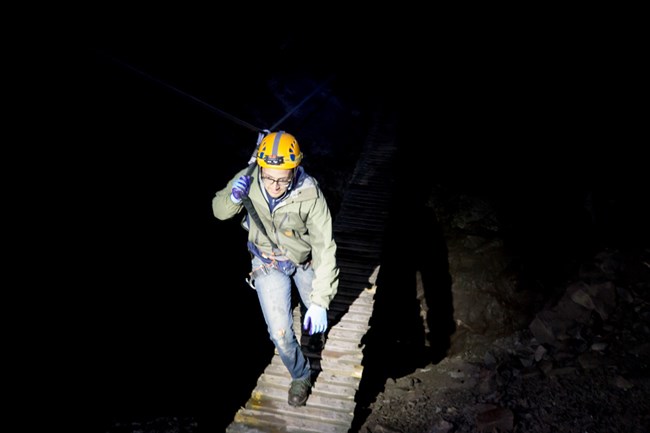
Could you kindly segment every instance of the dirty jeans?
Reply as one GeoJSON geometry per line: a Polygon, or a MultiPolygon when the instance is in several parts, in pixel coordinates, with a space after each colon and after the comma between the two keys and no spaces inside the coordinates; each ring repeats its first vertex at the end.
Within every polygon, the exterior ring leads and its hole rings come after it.
{"type": "MultiPolygon", "coordinates": [[[[295,272],[290,276],[276,269],[266,267],[266,272],[257,272],[254,281],[254,285],[267,326],[270,338],[278,352],[281,359],[293,379],[306,379],[310,377],[310,364],[308,359],[302,352],[299,337],[295,334],[293,326],[293,316],[291,295],[292,291],[292,278],[295,283],[302,302],[307,309],[310,305],[309,293],[311,293],[314,276],[313,268],[309,266],[305,269],[301,266],[297,266],[295,272]]],[[[252,257],[252,269],[257,269],[264,264],[258,257],[252,257]]]]}

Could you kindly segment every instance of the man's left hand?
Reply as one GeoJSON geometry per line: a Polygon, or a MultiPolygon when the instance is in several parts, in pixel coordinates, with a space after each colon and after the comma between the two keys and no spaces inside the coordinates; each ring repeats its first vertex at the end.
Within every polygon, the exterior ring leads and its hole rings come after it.
{"type": "Polygon", "coordinates": [[[312,304],[308,309],[305,315],[303,323],[303,329],[309,329],[309,335],[313,335],[315,333],[320,333],[324,332],[327,328],[327,313],[326,309],[316,304],[312,304]]]}

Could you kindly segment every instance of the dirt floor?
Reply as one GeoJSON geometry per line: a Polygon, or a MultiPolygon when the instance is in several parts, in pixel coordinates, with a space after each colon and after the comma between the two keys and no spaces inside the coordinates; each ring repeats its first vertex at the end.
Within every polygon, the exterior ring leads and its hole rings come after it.
{"type": "MultiPolygon", "coordinates": [[[[636,200],[607,200],[612,206],[586,218],[577,194],[566,192],[566,185],[543,185],[516,200],[492,200],[481,194],[447,194],[444,189],[434,189],[427,202],[423,219],[439,225],[446,253],[454,325],[444,355],[436,352],[432,335],[444,328],[444,322],[431,317],[450,313],[435,307],[447,297],[421,295],[428,290],[426,277],[442,286],[443,278],[434,279],[420,266],[416,283],[421,312],[429,336],[423,349],[409,349],[415,342],[400,338],[391,351],[383,352],[383,363],[396,365],[415,352],[409,369],[390,371],[380,392],[371,393],[370,402],[364,402],[363,381],[354,433],[437,433],[504,432],[548,433],[567,432],[638,433],[650,431],[650,249],[645,243],[644,224],[618,225],[616,213],[625,221],[640,212],[626,212],[626,205],[636,200]],[[540,192],[551,191],[546,202],[540,192]],[[503,203],[515,203],[507,209],[503,203]],[[595,226],[586,230],[592,220],[595,226]]],[[[396,291],[404,292],[406,281],[396,291]]],[[[376,295],[376,310],[382,307],[376,295]]],[[[367,342],[387,341],[386,337],[367,342]]],[[[372,367],[363,373],[373,375],[372,367]]],[[[436,244],[426,237],[427,245],[436,244]]],[[[430,269],[435,260],[428,259],[430,269]]]]}
{"type": "Polygon", "coordinates": [[[436,363],[427,365],[411,374],[387,380],[385,388],[369,406],[369,414],[358,431],[365,433],[388,433],[533,432],[629,432],[640,433],[650,431],[650,380],[649,376],[650,350],[648,320],[650,316],[650,251],[646,250],[643,255],[604,251],[590,263],[584,263],[576,273],[578,277],[558,300],[537,314],[528,328],[494,340],[476,335],[461,324],[452,338],[452,346],[461,350],[436,363]]]}

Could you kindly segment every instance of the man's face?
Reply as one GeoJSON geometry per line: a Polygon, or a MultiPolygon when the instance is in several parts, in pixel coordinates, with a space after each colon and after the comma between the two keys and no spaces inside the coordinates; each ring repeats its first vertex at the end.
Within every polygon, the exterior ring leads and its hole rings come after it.
{"type": "Polygon", "coordinates": [[[283,195],[292,181],[292,170],[286,169],[279,169],[263,168],[261,175],[263,183],[265,189],[272,198],[277,198],[283,195]]]}

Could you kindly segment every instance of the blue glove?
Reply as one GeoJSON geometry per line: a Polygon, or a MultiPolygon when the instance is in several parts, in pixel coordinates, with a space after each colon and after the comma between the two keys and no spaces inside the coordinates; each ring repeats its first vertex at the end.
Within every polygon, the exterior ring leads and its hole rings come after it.
{"type": "Polygon", "coordinates": [[[309,329],[309,335],[313,335],[315,333],[320,333],[324,332],[327,328],[327,314],[326,309],[316,304],[312,304],[307,311],[303,323],[303,329],[305,330],[309,329]]]}
{"type": "Polygon", "coordinates": [[[243,175],[233,184],[232,190],[230,198],[236,204],[240,204],[243,198],[247,196],[249,192],[252,178],[251,176],[243,175]]]}

